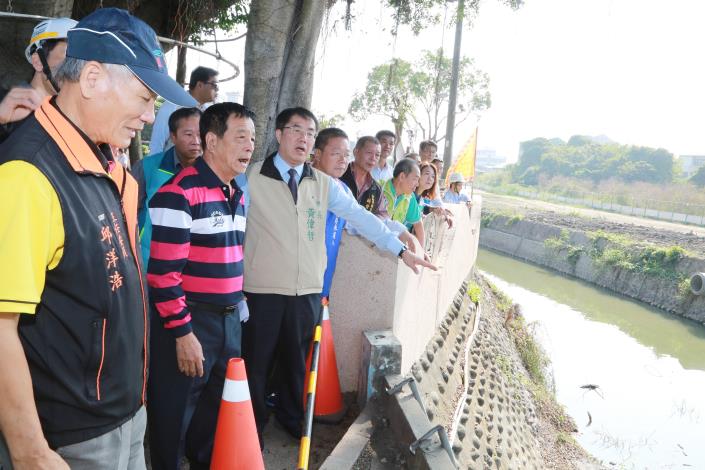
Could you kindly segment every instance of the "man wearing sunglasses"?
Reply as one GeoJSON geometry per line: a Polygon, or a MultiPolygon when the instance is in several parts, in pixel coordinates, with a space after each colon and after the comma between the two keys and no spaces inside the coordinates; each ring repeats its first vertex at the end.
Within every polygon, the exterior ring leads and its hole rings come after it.
{"type": "MultiPolygon", "coordinates": [[[[189,82],[189,93],[198,103],[198,107],[202,112],[206,109],[208,104],[214,102],[216,98],[218,89],[217,78],[218,72],[210,68],[199,66],[192,71],[189,82]]],[[[150,143],[149,155],[160,153],[170,148],[173,144],[170,139],[168,123],[170,115],[179,107],[171,103],[164,102],[158,112],[153,126],[150,143]]]]}

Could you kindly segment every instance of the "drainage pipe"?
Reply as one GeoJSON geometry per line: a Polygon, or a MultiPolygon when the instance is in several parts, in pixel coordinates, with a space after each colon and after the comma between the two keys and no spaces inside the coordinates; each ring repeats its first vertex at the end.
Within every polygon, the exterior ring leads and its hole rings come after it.
{"type": "Polygon", "coordinates": [[[701,272],[693,274],[690,280],[690,286],[691,292],[695,295],[705,295],[705,273],[701,272]]]}

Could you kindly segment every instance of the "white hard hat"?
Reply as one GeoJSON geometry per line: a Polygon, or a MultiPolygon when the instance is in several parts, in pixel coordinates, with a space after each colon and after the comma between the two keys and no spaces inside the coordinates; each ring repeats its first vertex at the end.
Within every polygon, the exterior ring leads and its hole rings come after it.
{"type": "Polygon", "coordinates": [[[450,184],[457,183],[464,183],[464,179],[461,173],[452,173],[449,180],[450,184]]]}
{"type": "Polygon", "coordinates": [[[25,52],[25,57],[31,65],[31,56],[34,51],[41,46],[41,42],[45,40],[56,39],[66,39],[67,37],[68,30],[74,27],[78,22],[70,18],[54,18],[52,19],[44,20],[35,26],[30,40],[25,52]]]}

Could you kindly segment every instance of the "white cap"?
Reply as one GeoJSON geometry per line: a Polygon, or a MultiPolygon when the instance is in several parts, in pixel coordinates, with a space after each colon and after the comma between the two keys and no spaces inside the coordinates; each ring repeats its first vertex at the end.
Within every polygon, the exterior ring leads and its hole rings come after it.
{"type": "Polygon", "coordinates": [[[451,184],[456,183],[464,183],[465,181],[463,176],[459,173],[452,173],[450,177],[449,183],[451,184]]]}
{"type": "Polygon", "coordinates": [[[67,37],[68,30],[74,27],[78,22],[70,18],[55,18],[51,19],[45,20],[36,25],[32,33],[32,36],[25,51],[25,57],[31,65],[31,56],[35,49],[41,46],[41,42],[45,40],[56,39],[66,39],[67,37]]]}

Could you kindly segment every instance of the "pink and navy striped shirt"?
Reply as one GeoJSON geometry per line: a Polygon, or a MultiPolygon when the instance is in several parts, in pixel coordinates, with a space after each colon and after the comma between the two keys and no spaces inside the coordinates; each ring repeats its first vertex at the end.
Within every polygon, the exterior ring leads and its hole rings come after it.
{"type": "Polygon", "coordinates": [[[193,166],[184,169],[164,184],[149,202],[149,211],[153,226],[148,274],[151,301],[155,304],[164,326],[178,338],[192,331],[190,323],[191,316],[185,300],[219,306],[237,305],[243,298],[243,246],[246,224],[243,192],[234,181],[229,182],[232,190],[219,179],[203,159],[199,157],[193,166]]]}

